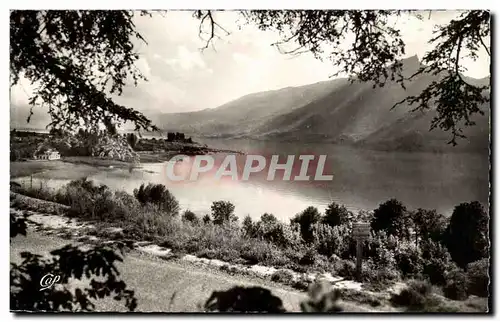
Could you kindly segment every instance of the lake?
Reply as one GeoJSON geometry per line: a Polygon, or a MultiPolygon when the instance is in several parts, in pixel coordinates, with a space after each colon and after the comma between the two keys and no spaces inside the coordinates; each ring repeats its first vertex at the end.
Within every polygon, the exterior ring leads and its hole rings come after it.
{"type": "MultiPolygon", "coordinates": [[[[89,179],[108,185],[113,189],[119,189],[131,192],[142,183],[152,182],[165,184],[180,202],[182,209],[189,209],[200,215],[210,212],[211,202],[218,200],[229,200],[236,206],[235,212],[240,218],[248,214],[257,220],[264,212],[272,213],[282,220],[287,220],[308,206],[317,206],[322,212],[332,200],[343,205],[353,211],[375,209],[380,203],[394,197],[401,201],[410,209],[424,208],[436,210],[445,215],[450,215],[454,207],[460,203],[478,200],[487,208],[489,189],[489,162],[487,154],[449,153],[443,154],[416,152],[388,152],[361,150],[356,148],[326,144],[287,143],[238,139],[196,139],[213,148],[237,150],[247,153],[268,155],[277,154],[284,156],[305,154],[327,155],[326,169],[333,177],[332,181],[310,182],[281,181],[279,171],[274,181],[267,181],[264,175],[251,175],[249,181],[215,180],[213,176],[207,175],[194,182],[173,182],[167,179],[165,164],[156,163],[142,164],[141,169],[135,169],[131,172],[123,169],[103,168],[96,169],[88,174],[89,179]]],[[[34,184],[41,184],[51,187],[57,187],[69,181],[54,170],[47,170],[42,173],[34,175],[34,184]]],[[[176,173],[185,166],[186,162],[180,162],[176,173]]],[[[215,155],[218,160],[224,159],[225,155],[215,155]]],[[[17,180],[28,182],[29,176],[17,180]]]]}

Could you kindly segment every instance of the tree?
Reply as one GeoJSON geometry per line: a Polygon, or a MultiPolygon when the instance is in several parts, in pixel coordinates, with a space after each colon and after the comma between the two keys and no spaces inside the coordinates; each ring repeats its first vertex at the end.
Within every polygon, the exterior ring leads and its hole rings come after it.
{"type": "Polygon", "coordinates": [[[268,225],[272,225],[277,223],[278,221],[276,217],[273,214],[265,213],[261,216],[260,221],[262,223],[268,225]]]}
{"type": "Polygon", "coordinates": [[[132,149],[134,149],[138,141],[138,136],[133,133],[128,133],[126,137],[128,143],[132,149]]]}
{"type": "Polygon", "coordinates": [[[260,220],[254,226],[254,236],[265,240],[276,245],[281,246],[286,246],[288,242],[284,226],[284,224],[278,221],[276,217],[273,214],[265,213],[261,216],[260,220]]]}
{"type": "Polygon", "coordinates": [[[416,235],[417,241],[419,237],[422,240],[431,239],[438,242],[441,241],[443,235],[446,229],[447,222],[445,217],[442,215],[437,213],[436,210],[427,210],[419,208],[413,215],[412,213],[412,219],[414,224],[416,235]]]}
{"type": "Polygon", "coordinates": [[[396,263],[397,267],[401,273],[405,278],[418,276],[422,272],[423,266],[423,261],[421,253],[417,247],[413,244],[407,243],[403,243],[396,251],[394,256],[396,263]]]}
{"type": "Polygon", "coordinates": [[[316,207],[310,206],[300,213],[295,216],[295,217],[291,219],[291,224],[295,224],[295,223],[299,224],[300,228],[301,235],[304,241],[308,243],[312,243],[314,238],[313,233],[313,226],[320,221],[321,215],[316,207]]]}
{"type": "Polygon", "coordinates": [[[407,215],[407,210],[405,206],[399,201],[395,199],[391,199],[380,205],[375,211],[371,222],[371,229],[377,232],[378,231],[385,231],[388,235],[392,235],[396,237],[400,237],[409,238],[409,226],[408,228],[409,221],[407,215]]]}
{"type": "Polygon", "coordinates": [[[446,231],[445,241],[448,248],[453,259],[460,267],[465,268],[467,264],[481,259],[488,256],[488,231],[489,215],[478,201],[467,203],[462,203],[455,207],[446,231]]]}
{"type": "Polygon", "coordinates": [[[193,212],[189,210],[185,210],[185,211],[182,216],[182,218],[183,220],[191,223],[196,225],[199,223],[199,219],[194,212],[193,212]]]}
{"type": "Polygon", "coordinates": [[[332,202],[328,206],[325,212],[325,216],[322,218],[322,222],[333,227],[347,223],[350,220],[348,219],[353,217],[353,215],[345,206],[332,202]]]}
{"type": "Polygon", "coordinates": [[[468,293],[478,296],[484,297],[488,297],[490,280],[489,275],[489,258],[484,258],[480,260],[469,264],[468,263],[466,272],[467,276],[468,286],[468,293]]]}
{"type": "Polygon", "coordinates": [[[132,79],[135,85],[141,79],[146,79],[133,64],[140,58],[133,45],[134,40],[145,42],[144,38],[137,32],[133,20],[134,13],[130,11],[109,11],[95,10],[65,11],[61,10],[35,11],[13,10],[10,14],[10,64],[11,86],[17,84],[21,76],[37,86],[29,100],[32,110],[35,105],[46,105],[52,120],[48,127],[72,130],[83,122],[86,126],[97,128],[98,124],[105,124],[110,131],[114,123],[129,121],[136,125],[136,129],[157,129],[142,113],[118,104],[113,101],[111,94],[121,94],[127,79],[132,79]]]}
{"type": "Polygon", "coordinates": [[[236,222],[238,218],[234,213],[235,207],[231,202],[227,201],[216,201],[212,203],[211,209],[212,211],[213,223],[220,225],[228,223],[236,222]]]}
{"type": "MultiPolygon", "coordinates": [[[[422,59],[422,63],[416,72],[411,75],[404,75],[401,59],[405,52],[405,46],[400,30],[396,29],[394,21],[404,15],[424,19],[420,14],[405,10],[253,10],[241,12],[247,23],[256,25],[262,30],[274,30],[279,32],[281,39],[273,44],[284,54],[297,55],[309,52],[319,59],[329,59],[339,70],[334,76],[342,73],[350,76],[351,81],[372,82],[374,87],[382,87],[388,82],[395,82],[405,89],[407,84],[425,73],[438,76],[426,88],[416,95],[409,96],[397,103],[394,107],[407,102],[412,107],[412,111],[428,111],[435,106],[437,114],[431,123],[430,130],[437,128],[451,132],[452,137],[448,143],[457,145],[457,138],[464,138],[463,127],[475,125],[471,118],[476,114],[484,115],[485,104],[489,103],[490,82],[483,84],[475,84],[462,75],[465,70],[462,58],[467,56],[476,59],[481,49],[490,57],[490,48],[485,44],[484,39],[490,37],[490,13],[485,10],[475,10],[465,11],[457,18],[444,25],[438,27],[433,36],[428,42],[434,45],[433,49],[425,53],[422,59]]],[[[215,39],[220,31],[227,32],[214,18],[211,11],[198,10],[194,15],[200,22],[200,35],[209,34],[205,48],[215,39]]]]}
{"type": "MultiPolygon", "coordinates": [[[[373,82],[374,86],[383,86],[388,82],[397,82],[402,86],[424,74],[439,75],[432,83],[420,93],[406,98],[397,104],[407,103],[413,106],[413,110],[426,111],[436,106],[437,115],[432,121],[430,129],[440,128],[452,132],[451,144],[455,145],[458,138],[464,137],[462,127],[475,125],[471,118],[474,114],[484,114],[485,104],[489,103],[490,84],[474,84],[462,75],[464,69],[462,57],[467,56],[477,59],[480,49],[490,55],[490,48],[484,41],[490,34],[490,13],[485,10],[464,11],[459,17],[438,28],[430,42],[436,46],[424,55],[419,70],[411,76],[403,74],[401,59],[405,53],[405,45],[393,21],[403,15],[411,15],[423,20],[420,15],[408,10],[255,10],[240,12],[247,24],[252,24],[263,30],[277,30],[282,38],[274,44],[282,53],[295,55],[310,51],[317,59],[327,58],[353,81],[373,82]]],[[[30,99],[30,105],[43,104],[50,106],[49,112],[52,118],[51,126],[73,128],[81,122],[93,126],[107,119],[117,123],[129,121],[136,125],[136,129],[157,129],[142,113],[115,103],[110,94],[120,94],[127,78],[133,79],[135,84],[144,77],[134,64],[140,56],[134,49],[134,40],[145,42],[144,38],[138,33],[133,22],[134,13],[129,11],[27,11],[15,10],[10,13],[10,71],[13,85],[17,83],[21,75],[27,78],[30,82],[40,84],[30,99]]],[[[200,20],[200,36],[209,35],[204,48],[208,48],[220,31],[230,34],[215,20],[211,10],[199,10],[194,12],[193,17],[200,20]]]]}
{"type": "Polygon", "coordinates": [[[166,211],[170,215],[174,216],[178,215],[179,211],[179,204],[177,200],[164,185],[160,184],[153,184],[149,183],[146,187],[143,183],[138,189],[134,189],[134,195],[139,202],[143,204],[149,203],[158,206],[162,210],[166,211]]]}
{"type": "Polygon", "coordinates": [[[443,287],[443,294],[448,298],[455,300],[463,301],[468,298],[467,289],[467,276],[463,270],[458,268],[456,268],[451,271],[448,274],[446,283],[443,287]]]}
{"type": "Polygon", "coordinates": [[[172,142],[175,140],[175,133],[173,132],[168,132],[167,135],[167,141],[172,142]]]}
{"type": "Polygon", "coordinates": [[[250,216],[248,215],[246,216],[245,216],[242,222],[242,230],[245,236],[250,237],[254,237],[255,233],[255,226],[250,216]]]}
{"type": "Polygon", "coordinates": [[[204,224],[209,224],[211,221],[210,215],[209,214],[205,214],[202,219],[204,224]]]}
{"type": "Polygon", "coordinates": [[[446,282],[446,273],[452,268],[456,265],[453,263],[450,255],[446,247],[439,243],[432,240],[433,239],[428,239],[423,241],[421,246],[423,263],[423,273],[429,280],[432,284],[439,285],[444,285],[446,282]]]}
{"type": "Polygon", "coordinates": [[[66,135],[65,131],[60,128],[51,128],[49,132],[49,135],[55,137],[61,137],[65,135],[66,135]]]}

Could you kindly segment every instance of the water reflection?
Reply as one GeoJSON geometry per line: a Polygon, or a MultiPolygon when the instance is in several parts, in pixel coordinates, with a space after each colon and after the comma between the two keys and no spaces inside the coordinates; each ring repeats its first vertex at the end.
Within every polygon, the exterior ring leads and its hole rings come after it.
{"type": "MultiPolygon", "coordinates": [[[[487,206],[488,198],[488,156],[476,154],[455,153],[451,154],[416,153],[393,153],[368,151],[325,144],[298,144],[254,141],[246,140],[204,140],[208,145],[221,148],[242,150],[248,153],[262,153],[286,155],[293,154],[327,154],[329,166],[334,177],[331,182],[288,182],[279,180],[269,181],[262,175],[250,176],[250,181],[214,180],[212,176],[201,176],[197,182],[172,182],[166,177],[164,164],[142,164],[140,169],[100,169],[88,177],[96,182],[105,184],[112,188],[131,192],[141,184],[151,182],[165,184],[178,199],[183,209],[189,209],[199,214],[209,213],[211,202],[218,200],[227,200],[236,204],[236,212],[240,217],[249,214],[256,219],[266,211],[275,214],[278,218],[287,219],[308,206],[317,206],[321,211],[332,201],[344,204],[351,210],[374,209],[382,202],[390,198],[398,198],[410,208],[424,208],[435,209],[449,216],[454,206],[462,202],[478,200],[487,206]]],[[[38,186],[43,179],[43,185],[54,188],[65,184],[67,180],[58,179],[46,180],[34,175],[33,185],[38,186]]],[[[31,184],[29,176],[16,181],[31,184]]],[[[44,172],[43,178],[50,178],[50,170],[44,172]]]]}

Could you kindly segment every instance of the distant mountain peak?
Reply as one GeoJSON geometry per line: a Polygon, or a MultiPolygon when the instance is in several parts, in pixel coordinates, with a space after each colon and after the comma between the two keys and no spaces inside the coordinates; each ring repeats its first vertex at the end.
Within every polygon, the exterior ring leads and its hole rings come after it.
{"type": "Polygon", "coordinates": [[[412,74],[418,71],[421,66],[421,62],[416,54],[415,55],[402,59],[401,61],[403,65],[403,71],[406,73],[412,74]]]}
{"type": "Polygon", "coordinates": [[[405,58],[402,60],[404,64],[420,64],[420,61],[417,54],[414,55],[406,58],[405,58]]]}

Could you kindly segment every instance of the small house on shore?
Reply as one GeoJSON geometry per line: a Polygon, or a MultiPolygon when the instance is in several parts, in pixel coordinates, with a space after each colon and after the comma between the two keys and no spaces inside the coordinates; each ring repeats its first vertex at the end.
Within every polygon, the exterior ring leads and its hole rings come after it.
{"type": "Polygon", "coordinates": [[[56,150],[49,149],[47,150],[42,152],[38,152],[34,154],[34,159],[37,160],[58,160],[61,158],[60,153],[56,150]]]}

